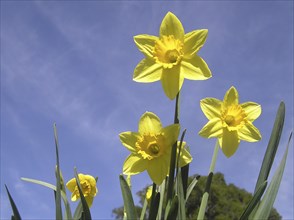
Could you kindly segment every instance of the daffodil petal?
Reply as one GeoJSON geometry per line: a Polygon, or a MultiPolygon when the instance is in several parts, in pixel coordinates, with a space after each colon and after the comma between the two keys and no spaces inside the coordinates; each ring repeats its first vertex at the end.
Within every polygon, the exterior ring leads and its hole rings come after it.
{"type": "Polygon", "coordinates": [[[183,73],[184,77],[190,80],[204,80],[208,79],[212,76],[209,68],[205,61],[200,57],[196,55],[189,59],[184,58],[181,62],[181,72],[183,73]]]}
{"type": "Polygon", "coordinates": [[[168,12],[162,21],[160,28],[160,37],[165,36],[173,35],[175,38],[181,40],[183,43],[184,39],[184,29],[181,22],[180,21],[173,13],[169,12],[168,12]]]}
{"type": "Polygon", "coordinates": [[[151,112],[145,112],[141,117],[139,123],[139,125],[138,130],[140,134],[149,133],[151,132],[158,133],[161,131],[162,127],[162,125],[160,119],[159,120],[158,116],[151,112]]]}
{"type": "Polygon", "coordinates": [[[206,29],[204,29],[200,30],[195,30],[184,35],[184,54],[188,56],[191,56],[198,52],[204,44],[206,40],[208,32],[208,30],[206,29]]]}
{"type": "Polygon", "coordinates": [[[238,130],[239,138],[242,140],[250,142],[255,142],[261,140],[261,135],[258,129],[250,122],[247,122],[242,128],[238,130]]]}
{"type": "Polygon", "coordinates": [[[180,70],[178,67],[174,67],[170,69],[163,69],[161,80],[162,86],[167,97],[168,97],[172,100],[174,99],[180,90],[182,86],[184,79],[180,74],[180,70]]]}
{"type": "Polygon", "coordinates": [[[166,138],[167,145],[171,146],[175,143],[178,138],[178,137],[180,130],[180,125],[178,124],[174,124],[167,126],[162,129],[163,134],[166,138]]]}
{"type": "Polygon", "coordinates": [[[260,116],[262,109],[261,111],[261,106],[258,104],[254,102],[245,102],[247,103],[242,103],[241,106],[247,116],[246,117],[247,120],[251,122],[252,122],[260,116]]]}
{"type": "Polygon", "coordinates": [[[210,120],[217,117],[218,118],[222,117],[221,116],[221,111],[222,101],[218,99],[214,98],[205,98],[200,101],[200,106],[202,110],[206,117],[210,120]]]}
{"type": "Polygon", "coordinates": [[[238,136],[238,132],[236,131],[230,131],[227,129],[223,129],[223,135],[221,139],[220,137],[220,145],[222,150],[226,157],[231,157],[236,151],[239,145],[240,141],[239,137],[238,136]]]}
{"type": "Polygon", "coordinates": [[[224,97],[224,104],[225,106],[238,105],[239,101],[238,91],[232,86],[226,93],[224,97]]]}
{"type": "Polygon", "coordinates": [[[66,187],[71,191],[69,192],[73,192],[75,190],[76,184],[76,180],[77,179],[73,178],[66,183],[66,187]]]}
{"type": "Polygon", "coordinates": [[[125,161],[123,167],[123,173],[126,175],[134,175],[143,172],[147,167],[147,160],[145,160],[138,156],[134,154],[130,154],[126,160],[125,161]]]}
{"type": "MultiPolygon", "coordinates": [[[[192,162],[193,159],[191,155],[187,149],[186,148],[186,144],[184,141],[182,144],[180,157],[179,160],[179,167],[182,167],[192,162]]],[[[178,147],[179,145],[180,141],[179,143],[178,141],[178,147]]]]}
{"type": "Polygon", "coordinates": [[[169,166],[169,157],[165,155],[161,157],[155,158],[148,163],[147,171],[149,175],[153,182],[159,185],[161,184],[168,174],[169,166]]]}
{"type": "Polygon", "coordinates": [[[222,123],[220,118],[214,118],[210,120],[209,120],[207,124],[200,130],[199,135],[206,138],[216,137],[220,137],[222,135],[223,131],[222,123]]]}
{"type": "Polygon", "coordinates": [[[146,58],[142,60],[141,60],[139,64],[136,67],[134,71],[133,78],[134,81],[138,82],[147,83],[154,82],[160,80],[162,72],[162,67],[160,64],[156,63],[151,59],[146,58]]]}
{"type": "Polygon", "coordinates": [[[137,151],[136,148],[136,143],[139,137],[140,137],[139,133],[135,132],[133,132],[127,131],[129,132],[124,132],[119,134],[120,140],[123,145],[129,150],[132,152],[136,152],[137,151]]]}
{"type": "Polygon", "coordinates": [[[92,206],[93,201],[93,197],[91,196],[86,196],[85,199],[87,204],[89,208],[92,206]]]}
{"type": "Polygon", "coordinates": [[[134,37],[134,41],[140,51],[146,56],[150,58],[154,57],[153,56],[153,50],[155,43],[158,38],[158,37],[150,35],[144,34],[140,35],[138,35],[134,37]]]}

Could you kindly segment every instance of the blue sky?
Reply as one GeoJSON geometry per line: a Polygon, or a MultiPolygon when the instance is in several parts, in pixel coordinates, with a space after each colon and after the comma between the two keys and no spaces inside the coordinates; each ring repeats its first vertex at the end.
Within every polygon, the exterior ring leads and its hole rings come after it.
{"type": "MultiPolygon", "coordinates": [[[[169,11],[173,12],[182,22],[186,32],[204,28],[209,30],[207,41],[199,53],[207,62],[214,76],[206,81],[185,81],[181,93],[180,119],[182,128],[187,128],[186,141],[189,145],[194,159],[190,167],[190,174],[207,174],[216,139],[205,139],[198,136],[198,132],[207,121],[200,109],[199,102],[202,98],[211,97],[222,99],[226,91],[233,85],[238,89],[241,102],[254,101],[262,105],[263,113],[254,123],[261,131],[263,139],[256,143],[241,142],[238,150],[234,156],[228,159],[220,152],[215,170],[224,173],[227,183],[232,183],[252,193],[273,124],[277,108],[282,99],[286,105],[286,117],[284,131],[273,167],[275,169],[282,157],[289,135],[293,128],[293,1],[196,1],[166,2],[149,1],[1,1],[1,203],[1,219],[10,219],[11,211],[3,184],[7,184],[24,219],[47,219],[54,218],[54,195],[49,189],[21,181],[20,177],[27,177],[55,183],[54,171],[55,161],[53,130],[53,122],[57,123],[60,146],[60,162],[65,181],[72,179],[75,165],[79,172],[99,176],[98,185],[99,193],[93,204],[92,215],[94,219],[112,219],[111,210],[123,204],[118,177],[122,170],[122,164],[129,153],[120,143],[118,133],[125,131],[136,131],[139,118],[146,111],[152,111],[160,117],[165,127],[173,122],[174,103],[165,96],[160,83],[145,84],[135,83],[132,79],[133,69],[143,57],[133,42],[133,36],[140,34],[158,35],[159,26],[165,14],[169,11]]],[[[284,175],[275,206],[284,219],[293,219],[293,145],[289,153],[284,175]]],[[[132,185],[133,194],[151,182],[145,172],[132,178],[132,185]]]]}

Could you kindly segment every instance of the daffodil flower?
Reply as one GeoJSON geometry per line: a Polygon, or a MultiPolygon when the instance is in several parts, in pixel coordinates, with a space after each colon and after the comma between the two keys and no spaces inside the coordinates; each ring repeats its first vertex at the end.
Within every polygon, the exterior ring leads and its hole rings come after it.
{"type": "Polygon", "coordinates": [[[258,129],[251,123],[260,116],[261,112],[261,107],[259,104],[252,102],[246,102],[239,105],[239,99],[237,90],[232,86],[226,93],[223,101],[213,98],[206,98],[200,101],[200,105],[203,112],[209,121],[202,129],[198,134],[202,136],[208,138],[214,137],[218,138],[220,146],[224,154],[228,157],[232,156],[236,151],[238,147],[241,139],[242,140],[250,142],[255,142],[261,140],[261,135],[258,129]]]}
{"type": "Polygon", "coordinates": [[[185,34],[184,29],[179,19],[173,14],[173,13],[168,12],[164,18],[160,26],[159,37],[145,34],[135,36],[134,40],[138,48],[146,56],[136,67],[134,71],[133,80],[139,82],[148,83],[160,80],[165,93],[170,99],[174,99],[180,90],[184,81],[184,78],[191,80],[204,80],[211,77],[211,73],[205,61],[199,56],[197,54],[206,41],[208,30],[204,29],[200,30],[195,30],[185,34]]]}
{"type": "MultiPolygon", "coordinates": [[[[161,184],[168,174],[169,170],[172,145],[177,141],[180,129],[180,124],[173,124],[166,127],[162,127],[160,119],[152,112],[146,112],[141,116],[138,128],[138,132],[124,132],[119,135],[122,143],[131,153],[124,162],[123,169],[123,173],[126,175],[134,175],[142,172],[146,170],[153,182],[159,185],[161,184]]],[[[192,158],[190,154],[185,148],[185,143],[183,143],[180,155],[179,165],[180,167],[186,165],[192,161],[192,158]]]]}
{"type": "MultiPolygon", "coordinates": [[[[80,173],[78,176],[83,194],[88,205],[90,208],[92,205],[93,199],[96,195],[98,191],[96,185],[96,181],[94,177],[90,175],[85,175],[80,173]]],[[[71,199],[73,201],[77,201],[80,197],[80,195],[77,184],[76,185],[76,180],[77,179],[73,178],[71,180],[67,182],[66,187],[72,192],[71,199]]]]}

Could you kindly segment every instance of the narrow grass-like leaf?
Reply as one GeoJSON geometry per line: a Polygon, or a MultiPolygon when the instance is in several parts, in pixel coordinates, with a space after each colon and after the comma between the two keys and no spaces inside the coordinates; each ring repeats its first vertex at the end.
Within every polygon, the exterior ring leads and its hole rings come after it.
{"type": "Polygon", "coordinates": [[[151,202],[150,207],[149,215],[148,219],[151,220],[155,220],[158,213],[159,204],[160,200],[160,193],[158,192],[156,193],[155,191],[155,194],[154,198],[151,202]]]}
{"type": "Polygon", "coordinates": [[[266,192],[258,207],[258,208],[253,218],[254,219],[268,219],[269,216],[278,192],[281,181],[283,174],[287,158],[290,141],[291,141],[292,133],[291,133],[285,152],[277,170],[276,171],[266,192]]]}
{"type": "Polygon", "coordinates": [[[204,219],[204,217],[208,201],[210,190],[211,185],[212,181],[213,174],[214,173],[210,172],[207,178],[205,189],[205,191],[202,197],[201,203],[200,206],[198,215],[197,219],[200,220],[204,219]]]}
{"type": "Polygon", "coordinates": [[[74,220],[78,220],[81,219],[83,211],[83,206],[81,201],[79,201],[79,203],[75,210],[73,218],[74,220]]]}
{"type": "Polygon", "coordinates": [[[21,217],[18,210],[16,205],[6,185],[5,186],[9,199],[12,209],[13,213],[12,219],[19,220],[21,220],[21,217]]]}
{"type": "Polygon", "coordinates": [[[59,145],[57,131],[56,125],[54,122],[54,135],[56,150],[56,168],[57,172],[56,179],[56,195],[55,199],[56,213],[56,219],[63,219],[62,216],[61,198],[61,188],[60,173],[59,156],[59,145]]]}
{"type": "Polygon", "coordinates": [[[161,220],[162,213],[164,212],[163,204],[164,198],[166,194],[165,195],[166,183],[166,179],[164,179],[163,183],[160,185],[159,190],[161,197],[160,195],[160,199],[158,211],[158,217],[157,219],[161,220]]]}
{"type": "Polygon", "coordinates": [[[267,185],[267,181],[265,181],[259,188],[253,196],[253,197],[248,204],[246,208],[242,214],[240,218],[240,220],[247,220],[252,211],[254,210],[259,201],[263,194],[265,190],[267,185]]]}
{"type": "Polygon", "coordinates": [[[75,177],[78,189],[80,195],[80,199],[82,204],[83,210],[83,215],[84,219],[89,220],[91,220],[91,214],[89,208],[82,191],[82,186],[81,188],[80,182],[76,168],[74,169],[75,175],[75,177]]]}
{"type": "Polygon", "coordinates": [[[190,184],[187,190],[186,201],[187,201],[190,195],[197,183],[199,178],[201,177],[199,176],[198,176],[194,178],[190,184]]]}
{"type": "Polygon", "coordinates": [[[169,220],[175,220],[177,219],[178,211],[179,204],[178,197],[179,196],[175,195],[172,200],[170,204],[170,207],[167,209],[166,218],[164,219],[169,220]]]}
{"type": "MultiPolygon", "coordinates": [[[[173,195],[174,185],[175,170],[176,164],[177,145],[177,142],[175,142],[172,147],[171,154],[170,166],[168,179],[167,188],[167,195],[166,204],[168,204],[171,200],[173,195]]],[[[176,97],[175,110],[174,120],[174,124],[179,124],[179,102],[180,92],[179,92],[176,97]]]]}
{"type": "Polygon", "coordinates": [[[263,182],[267,180],[270,171],[274,160],[275,156],[279,143],[283,128],[285,115],[285,106],[284,102],[280,102],[279,108],[277,112],[275,121],[270,138],[267,148],[266,153],[265,153],[261,168],[255,188],[254,192],[256,192],[259,187],[263,182]]]}
{"type": "Polygon", "coordinates": [[[146,214],[147,207],[148,203],[146,198],[145,198],[142,209],[140,217],[140,220],[144,220],[144,218],[146,214]]]}
{"type": "MultiPolygon", "coordinates": [[[[56,186],[52,184],[42,181],[29,178],[21,178],[21,180],[28,182],[29,182],[43,186],[53,190],[56,191],[56,186]]],[[[67,215],[66,213],[66,219],[72,219],[72,216],[69,202],[68,201],[67,197],[64,191],[61,191],[61,194],[65,207],[67,215]]]]}
{"type": "Polygon", "coordinates": [[[124,207],[127,215],[127,219],[137,219],[137,216],[135,207],[133,199],[129,186],[126,181],[122,174],[119,177],[122,194],[124,203],[124,207]]]}
{"type": "Polygon", "coordinates": [[[177,188],[178,188],[177,190],[178,194],[179,204],[178,219],[185,220],[186,220],[186,213],[185,208],[186,202],[184,192],[182,181],[182,178],[181,171],[180,171],[177,176],[177,188]]]}

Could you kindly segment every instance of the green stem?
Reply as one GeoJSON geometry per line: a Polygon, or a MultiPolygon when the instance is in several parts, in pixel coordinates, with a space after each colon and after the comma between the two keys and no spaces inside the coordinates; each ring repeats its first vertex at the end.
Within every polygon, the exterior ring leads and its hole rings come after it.
{"type": "MultiPolygon", "coordinates": [[[[173,144],[171,154],[170,167],[168,180],[167,191],[167,204],[171,201],[173,193],[174,176],[175,174],[176,159],[177,141],[173,144]]],[[[179,92],[176,97],[175,109],[174,124],[179,124],[179,100],[180,92],[179,92]]]]}
{"type": "Polygon", "coordinates": [[[217,138],[216,142],[213,155],[212,160],[210,165],[209,174],[207,178],[206,184],[205,191],[203,195],[199,211],[198,215],[197,220],[201,220],[205,218],[204,217],[208,201],[212,179],[214,171],[217,158],[219,147],[218,139],[217,138]]]}

